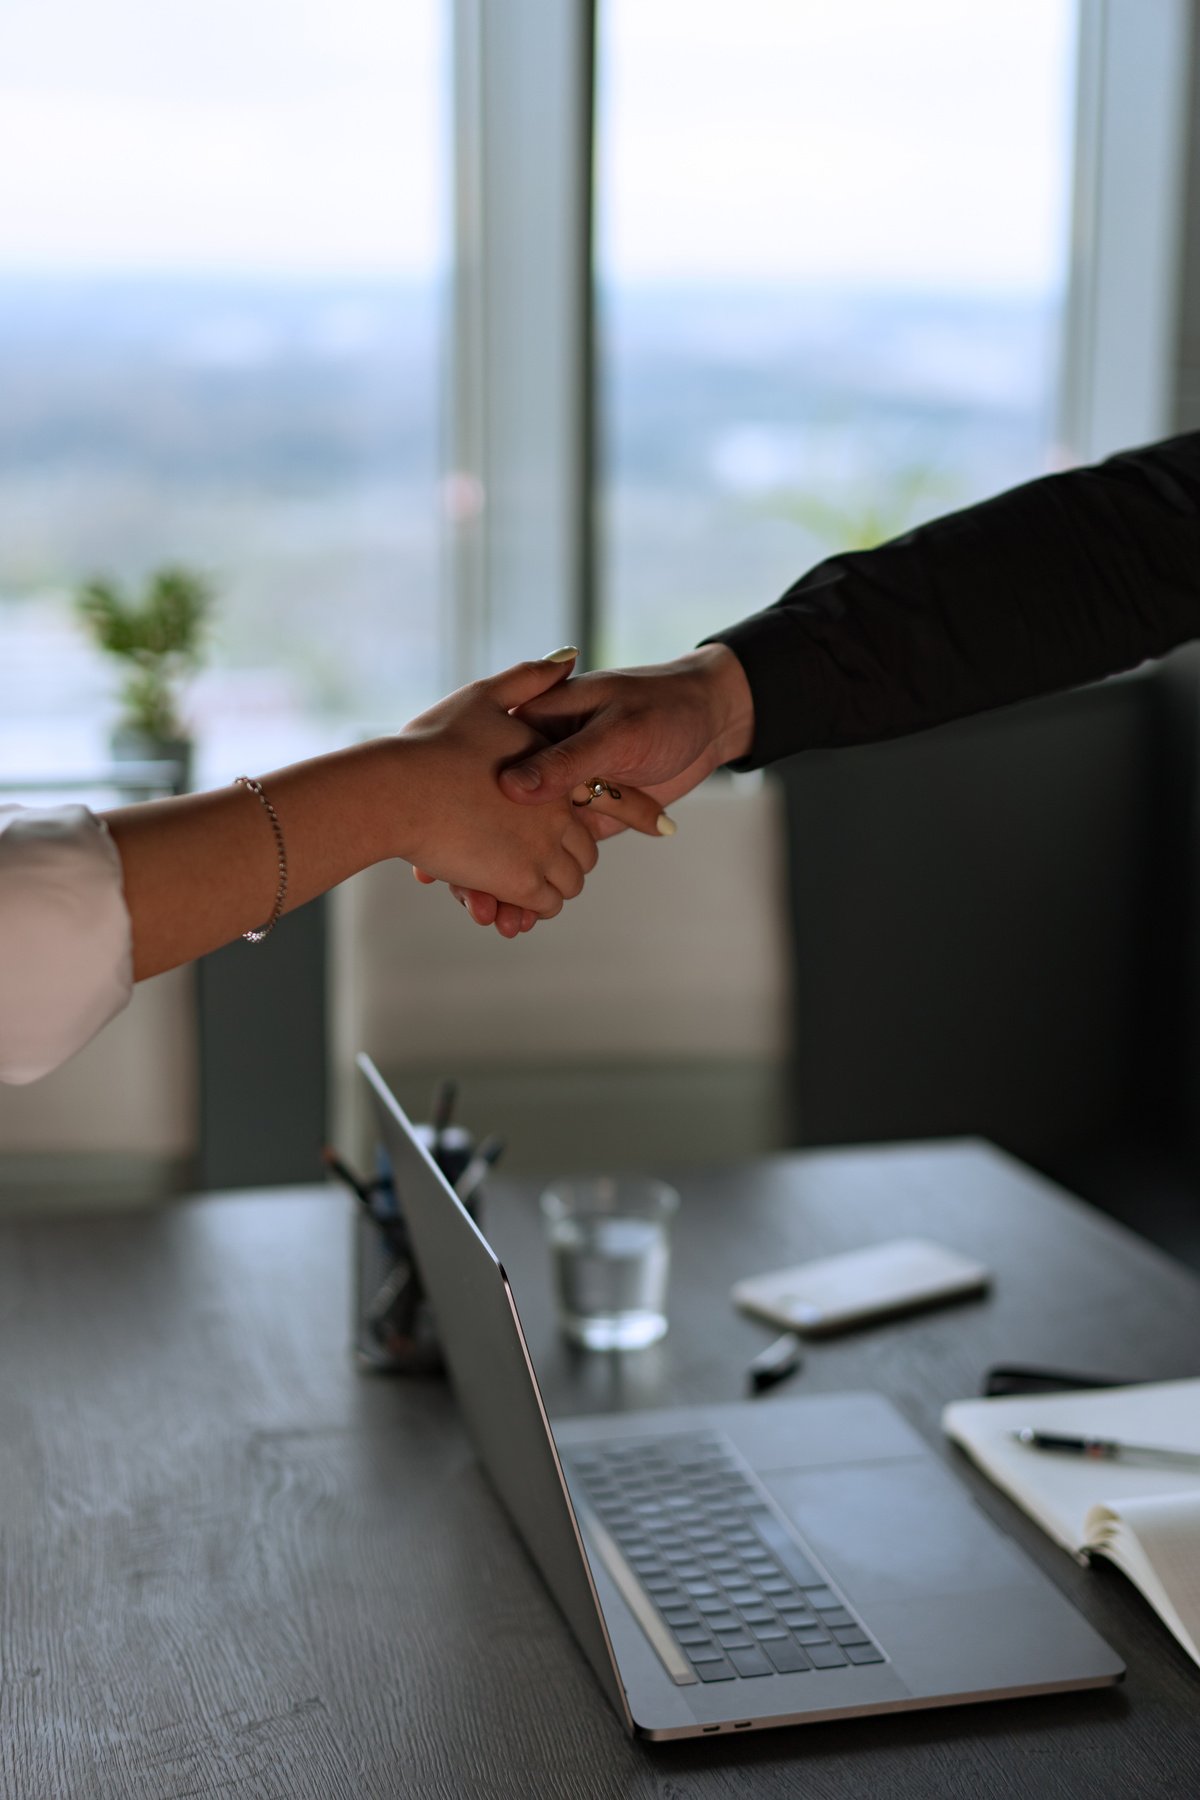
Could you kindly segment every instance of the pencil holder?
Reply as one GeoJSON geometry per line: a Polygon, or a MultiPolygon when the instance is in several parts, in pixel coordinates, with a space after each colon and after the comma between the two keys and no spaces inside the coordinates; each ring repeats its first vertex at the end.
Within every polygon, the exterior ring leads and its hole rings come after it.
{"type": "MultiPolygon", "coordinates": [[[[385,1151],[377,1151],[375,1176],[370,1186],[372,1205],[370,1214],[361,1206],[355,1209],[354,1242],[353,1325],[355,1358],[362,1369],[383,1373],[427,1374],[442,1372],[444,1364],[431,1309],[416,1266],[401,1203],[385,1151]]],[[[469,1132],[459,1128],[443,1128],[435,1139],[434,1127],[422,1124],[416,1130],[452,1187],[468,1166],[475,1146],[469,1132]]],[[[469,1208],[477,1218],[477,1202],[469,1208]]]]}

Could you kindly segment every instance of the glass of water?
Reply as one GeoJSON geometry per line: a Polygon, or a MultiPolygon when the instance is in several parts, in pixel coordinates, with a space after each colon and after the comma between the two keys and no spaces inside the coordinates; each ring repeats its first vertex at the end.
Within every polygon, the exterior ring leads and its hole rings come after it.
{"type": "Polygon", "coordinates": [[[679,1194],[667,1184],[643,1175],[616,1175],[560,1180],[541,1195],[541,1208],[549,1243],[560,1323],[567,1337],[587,1348],[603,1350],[640,1348],[658,1341],[667,1331],[666,1298],[670,1249],[670,1225],[679,1206],[679,1194]]]}

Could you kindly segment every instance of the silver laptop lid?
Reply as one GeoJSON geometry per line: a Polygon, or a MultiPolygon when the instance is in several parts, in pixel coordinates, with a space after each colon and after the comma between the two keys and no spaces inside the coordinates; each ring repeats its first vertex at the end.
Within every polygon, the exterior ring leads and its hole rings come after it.
{"type": "Polygon", "coordinates": [[[392,1164],[398,1201],[412,1239],[420,1272],[436,1315],[439,1338],[465,1425],[484,1469],[617,1712],[632,1731],[633,1723],[515,1304],[501,1263],[423,1146],[370,1058],[361,1053],[356,1061],[372,1092],[382,1139],[392,1164]]]}

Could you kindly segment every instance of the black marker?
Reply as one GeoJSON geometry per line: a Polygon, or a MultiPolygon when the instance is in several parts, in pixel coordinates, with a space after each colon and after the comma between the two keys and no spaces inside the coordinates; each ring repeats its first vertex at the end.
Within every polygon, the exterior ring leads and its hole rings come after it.
{"type": "Polygon", "coordinates": [[[434,1095],[432,1110],[432,1144],[431,1151],[436,1161],[443,1136],[451,1121],[457,1098],[457,1083],[453,1078],[447,1078],[439,1083],[434,1095]]]}
{"type": "Polygon", "coordinates": [[[331,1147],[325,1146],[321,1153],[323,1162],[359,1201],[368,1217],[386,1231],[389,1221],[386,1215],[379,1210],[379,1198],[385,1190],[384,1184],[377,1182],[368,1186],[331,1147]]]}
{"type": "Polygon", "coordinates": [[[375,1215],[372,1192],[330,1146],[325,1146],[321,1151],[322,1160],[326,1166],[359,1200],[374,1219],[375,1215]]]}
{"type": "Polygon", "coordinates": [[[786,1333],[758,1354],[749,1365],[748,1378],[752,1395],[757,1395],[767,1391],[797,1371],[802,1365],[799,1338],[793,1333],[786,1333]]]}

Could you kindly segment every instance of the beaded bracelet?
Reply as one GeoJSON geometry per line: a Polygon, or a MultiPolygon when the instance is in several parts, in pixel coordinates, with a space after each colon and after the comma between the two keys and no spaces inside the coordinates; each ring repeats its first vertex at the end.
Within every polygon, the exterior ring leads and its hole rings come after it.
{"type": "Polygon", "coordinates": [[[241,785],[258,798],[268,815],[274,836],[278,858],[278,885],[273,908],[270,915],[263,925],[242,934],[244,940],[255,944],[260,943],[268,936],[281,915],[286,897],[288,880],[286,849],[280,821],[273,805],[258,781],[243,775],[236,778],[234,785],[241,785]]]}

